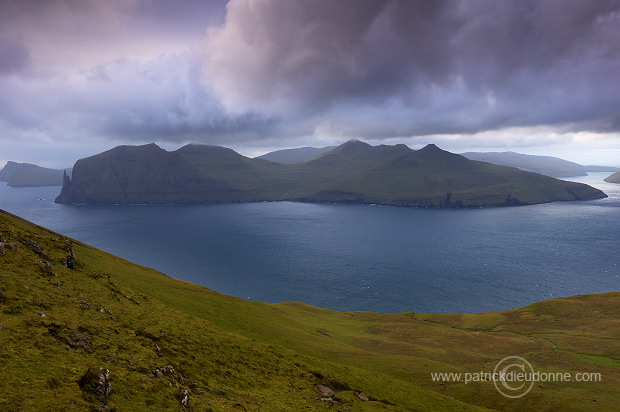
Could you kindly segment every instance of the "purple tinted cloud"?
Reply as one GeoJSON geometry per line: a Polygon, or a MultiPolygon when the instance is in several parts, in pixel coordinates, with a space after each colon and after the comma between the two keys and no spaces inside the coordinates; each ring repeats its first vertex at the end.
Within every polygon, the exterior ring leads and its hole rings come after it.
{"type": "Polygon", "coordinates": [[[362,136],[369,125],[360,117],[357,128],[342,124],[343,111],[364,113],[372,110],[393,120],[383,136],[449,133],[469,133],[505,127],[573,123],[576,129],[610,130],[617,120],[615,107],[620,103],[620,1],[522,1],[518,2],[476,1],[338,1],[323,0],[287,2],[285,6],[276,0],[259,2],[241,1],[229,3],[226,24],[212,31],[207,40],[207,62],[217,95],[230,111],[261,109],[268,113],[319,117],[362,136]]]}
{"type": "Polygon", "coordinates": [[[29,61],[29,52],[23,44],[7,38],[0,38],[0,75],[6,75],[23,72],[27,68],[29,61]]]}
{"type": "Polygon", "coordinates": [[[471,134],[517,127],[556,127],[563,132],[591,131],[617,134],[620,125],[620,0],[526,0],[522,1],[466,0],[260,0],[154,2],[143,0],[49,0],[0,0],[0,140],[17,140],[41,135],[51,140],[105,138],[121,141],[199,141],[220,144],[309,136],[356,137],[377,139],[445,134],[471,134]]]}

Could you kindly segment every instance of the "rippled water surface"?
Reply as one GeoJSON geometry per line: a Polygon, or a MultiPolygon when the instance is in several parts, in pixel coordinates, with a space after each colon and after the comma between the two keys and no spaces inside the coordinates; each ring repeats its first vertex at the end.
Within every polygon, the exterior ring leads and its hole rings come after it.
{"type": "Polygon", "coordinates": [[[580,181],[602,188],[610,198],[585,202],[565,202],[522,207],[457,210],[436,210],[360,205],[309,204],[284,202],[268,203],[137,206],[79,206],[54,204],[53,200],[61,188],[12,188],[0,185],[0,208],[71,237],[178,278],[200,284],[217,291],[250,300],[276,302],[293,300],[338,310],[366,310],[384,312],[442,312],[463,313],[514,308],[553,297],[620,290],[620,186],[603,182],[608,173],[594,173],[588,176],[568,180],[580,181]]]}

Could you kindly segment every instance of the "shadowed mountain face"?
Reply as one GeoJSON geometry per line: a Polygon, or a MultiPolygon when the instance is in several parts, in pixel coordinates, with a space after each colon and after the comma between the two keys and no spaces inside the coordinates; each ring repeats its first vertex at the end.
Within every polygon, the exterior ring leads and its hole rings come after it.
{"type": "Polygon", "coordinates": [[[23,163],[18,163],[9,161],[0,172],[0,181],[7,182],[8,186],[17,187],[54,186],[59,186],[63,184],[63,171],[41,167],[33,164],[23,163]]]}
{"type": "Polygon", "coordinates": [[[606,197],[604,193],[587,185],[563,181],[513,168],[475,161],[440,149],[434,145],[415,151],[404,145],[386,146],[372,146],[360,141],[349,141],[311,160],[291,164],[277,163],[261,159],[250,159],[224,147],[191,144],[170,153],[153,144],[141,146],[121,146],[108,151],[76,162],[72,179],[65,177],[62,191],[55,202],[69,203],[110,204],[263,201],[276,201],[283,200],[317,202],[372,203],[392,205],[427,207],[464,207],[529,204],[565,200],[584,200],[606,197]]]}

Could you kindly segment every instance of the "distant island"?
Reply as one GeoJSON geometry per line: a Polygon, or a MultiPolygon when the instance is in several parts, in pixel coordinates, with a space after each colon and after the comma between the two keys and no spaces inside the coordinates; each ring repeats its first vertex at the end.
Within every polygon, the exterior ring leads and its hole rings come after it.
{"type": "Polygon", "coordinates": [[[33,164],[8,161],[2,170],[0,170],[0,181],[7,182],[8,186],[15,187],[59,186],[63,185],[63,170],[59,170],[41,167],[33,164]]]}
{"type": "Polygon", "coordinates": [[[476,161],[443,150],[432,144],[416,151],[404,145],[387,145],[373,146],[354,139],[308,161],[288,164],[248,158],[224,147],[190,144],[170,153],[153,143],[141,146],[123,146],[77,161],[73,169],[73,178],[65,175],[61,193],[56,199],[56,203],[91,204],[147,204],[213,202],[286,201],[379,204],[400,206],[449,208],[522,205],[558,201],[599,199],[607,196],[601,191],[584,184],[564,181],[514,168],[476,161]]]}
{"type": "Polygon", "coordinates": [[[284,163],[294,163],[309,160],[322,154],[334,149],[337,146],[327,146],[322,148],[308,147],[304,147],[288,149],[284,149],[270,152],[254,158],[257,159],[261,159],[284,163]]]}
{"type": "Polygon", "coordinates": [[[604,180],[609,183],[616,183],[616,184],[620,183],[620,172],[616,172],[606,178],[604,180]]]}
{"type": "MultiPolygon", "coordinates": [[[[590,172],[613,172],[620,171],[620,168],[607,166],[583,165],[556,157],[548,156],[527,155],[509,151],[507,152],[471,152],[461,153],[461,155],[471,160],[483,161],[495,164],[515,167],[524,170],[542,174],[553,177],[564,177],[585,176],[590,172]]],[[[320,148],[306,147],[273,151],[255,158],[284,163],[291,163],[309,160],[333,149],[334,145],[320,148]]]]}
{"type": "Polygon", "coordinates": [[[554,177],[562,177],[587,176],[586,168],[580,164],[555,157],[547,156],[539,156],[522,154],[508,151],[510,152],[470,152],[461,154],[471,160],[485,161],[491,163],[515,167],[525,170],[554,177]]]}

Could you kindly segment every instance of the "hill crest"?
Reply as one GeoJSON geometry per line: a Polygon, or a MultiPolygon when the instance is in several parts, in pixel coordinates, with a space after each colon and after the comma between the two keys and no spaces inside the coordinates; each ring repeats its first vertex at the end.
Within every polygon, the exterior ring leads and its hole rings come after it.
{"type": "Polygon", "coordinates": [[[387,145],[373,146],[358,140],[347,142],[309,161],[287,164],[248,158],[228,148],[203,145],[188,145],[170,153],[154,144],[139,146],[123,146],[76,162],[73,178],[65,180],[58,203],[173,203],[206,202],[271,201],[285,200],[314,202],[375,203],[390,205],[429,207],[470,207],[527,204],[564,200],[583,200],[605,197],[604,193],[587,185],[562,181],[506,167],[473,161],[431,145],[415,151],[404,145],[387,145]]]}

